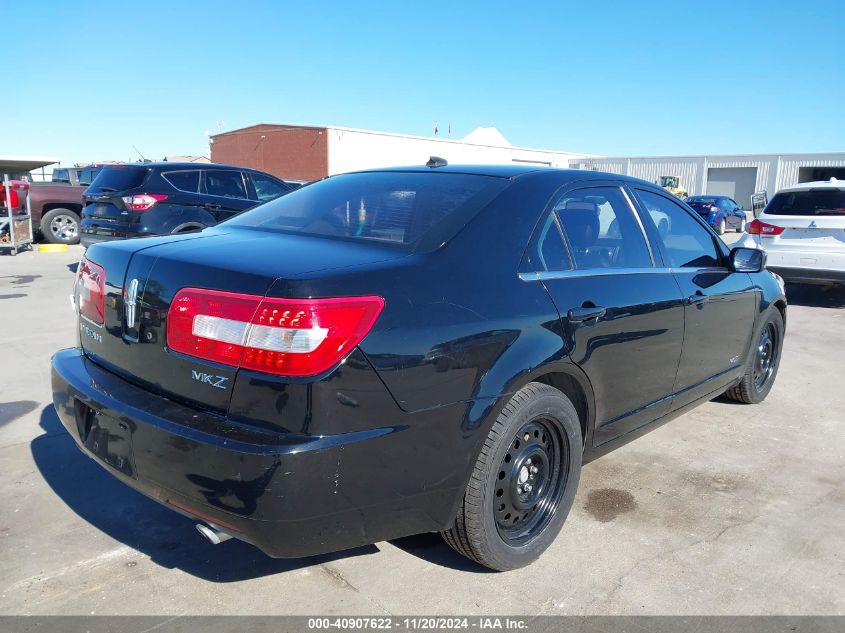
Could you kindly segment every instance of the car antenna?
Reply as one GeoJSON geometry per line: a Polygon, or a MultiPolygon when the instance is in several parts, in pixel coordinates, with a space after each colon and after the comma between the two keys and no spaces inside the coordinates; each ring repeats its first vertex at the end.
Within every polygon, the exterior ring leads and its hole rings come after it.
{"type": "Polygon", "coordinates": [[[448,164],[447,160],[441,157],[435,156],[431,156],[429,160],[427,161],[426,166],[430,168],[434,168],[441,167],[449,165],[448,164]]]}
{"type": "Polygon", "coordinates": [[[143,155],[138,149],[136,146],[132,145],[133,148],[138,154],[142,160],[142,162],[148,162],[146,158],[143,155]]]}

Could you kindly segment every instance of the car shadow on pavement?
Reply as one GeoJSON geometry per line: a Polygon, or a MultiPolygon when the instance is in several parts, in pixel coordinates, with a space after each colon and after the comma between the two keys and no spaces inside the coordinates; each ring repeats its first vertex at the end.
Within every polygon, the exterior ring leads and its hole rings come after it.
{"type": "Polygon", "coordinates": [[[786,292],[788,304],[809,307],[841,308],[845,307],[845,286],[841,285],[837,286],[828,286],[805,284],[789,284],[786,288],[786,292]]]}
{"type": "Polygon", "coordinates": [[[298,559],[272,559],[253,546],[234,539],[215,546],[205,542],[194,528],[196,522],[162,506],[130,488],[109,474],[104,469],[82,453],[60,422],[52,405],[42,409],[40,424],[45,433],[31,441],[31,450],[35,463],[48,485],[67,506],[96,529],[149,557],[151,561],[165,568],[176,568],[207,581],[225,583],[255,578],[327,563],[338,559],[377,553],[378,547],[371,545],[337,553],[298,559]]]}
{"type": "Polygon", "coordinates": [[[440,535],[435,533],[425,533],[401,538],[390,541],[396,547],[429,563],[455,570],[476,573],[498,573],[475,562],[459,554],[446,544],[440,535]]]}

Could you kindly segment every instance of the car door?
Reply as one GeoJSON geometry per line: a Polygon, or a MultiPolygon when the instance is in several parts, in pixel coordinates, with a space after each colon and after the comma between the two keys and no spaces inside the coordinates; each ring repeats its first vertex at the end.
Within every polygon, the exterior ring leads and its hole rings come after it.
{"type": "Polygon", "coordinates": [[[566,190],[557,196],[538,228],[528,254],[530,268],[542,280],[560,315],[561,327],[571,358],[588,376],[595,394],[596,416],[592,445],[597,446],[650,422],[668,412],[682,345],[684,309],[678,286],[670,271],[654,259],[638,218],[619,182],[566,190]]]}
{"type": "Polygon", "coordinates": [[[749,274],[732,272],[728,267],[728,249],[700,218],[669,197],[655,190],[634,187],[632,192],[641,205],[641,217],[655,239],[664,261],[668,263],[685,299],[685,320],[683,348],[674,388],[673,408],[678,408],[702,397],[716,392],[740,374],[749,344],[758,301],[757,292],[749,274]],[[668,231],[658,231],[654,219],[660,213],[669,219],[668,231]]]}
{"type": "Polygon", "coordinates": [[[249,198],[246,180],[242,171],[231,169],[204,169],[202,205],[216,220],[220,222],[255,205],[255,201],[249,198]]]}

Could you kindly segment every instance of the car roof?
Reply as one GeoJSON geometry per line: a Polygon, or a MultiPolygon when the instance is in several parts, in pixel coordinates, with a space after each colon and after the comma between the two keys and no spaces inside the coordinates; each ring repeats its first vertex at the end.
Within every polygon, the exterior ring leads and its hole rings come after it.
{"type": "Polygon", "coordinates": [[[806,191],[812,189],[845,189],[845,180],[837,180],[836,178],[832,178],[825,181],[819,181],[800,183],[796,185],[779,190],[777,193],[787,192],[806,191]]]}
{"type": "Polygon", "coordinates": [[[217,163],[209,163],[166,161],[152,161],[150,162],[122,163],[106,164],[101,167],[130,167],[153,168],[176,168],[180,169],[184,168],[195,169],[229,169],[251,171],[259,171],[254,169],[246,167],[217,163]]]}
{"type": "Polygon", "coordinates": [[[730,199],[730,197],[725,195],[705,194],[696,194],[698,195],[691,196],[687,199],[703,198],[722,199],[730,199]]]}
{"type": "Polygon", "coordinates": [[[555,173],[565,177],[565,180],[575,181],[582,180],[621,180],[632,183],[649,185],[654,187],[653,183],[620,174],[588,170],[555,168],[540,165],[518,164],[456,164],[435,167],[419,166],[389,167],[361,170],[351,173],[376,173],[387,172],[428,173],[435,172],[485,176],[511,179],[521,177],[529,174],[546,173],[555,173]]]}

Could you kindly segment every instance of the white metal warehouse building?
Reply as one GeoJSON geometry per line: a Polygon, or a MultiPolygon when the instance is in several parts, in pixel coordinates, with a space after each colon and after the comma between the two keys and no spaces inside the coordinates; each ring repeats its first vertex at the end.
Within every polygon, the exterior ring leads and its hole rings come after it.
{"type": "Polygon", "coordinates": [[[803,182],[826,180],[832,177],[845,180],[845,152],[835,153],[773,154],[646,157],[602,157],[571,161],[571,166],[575,168],[617,173],[655,182],[662,176],[677,176],[689,195],[710,194],[730,196],[746,208],[750,208],[751,195],[756,192],[766,191],[770,198],[777,190],[803,182]]]}

